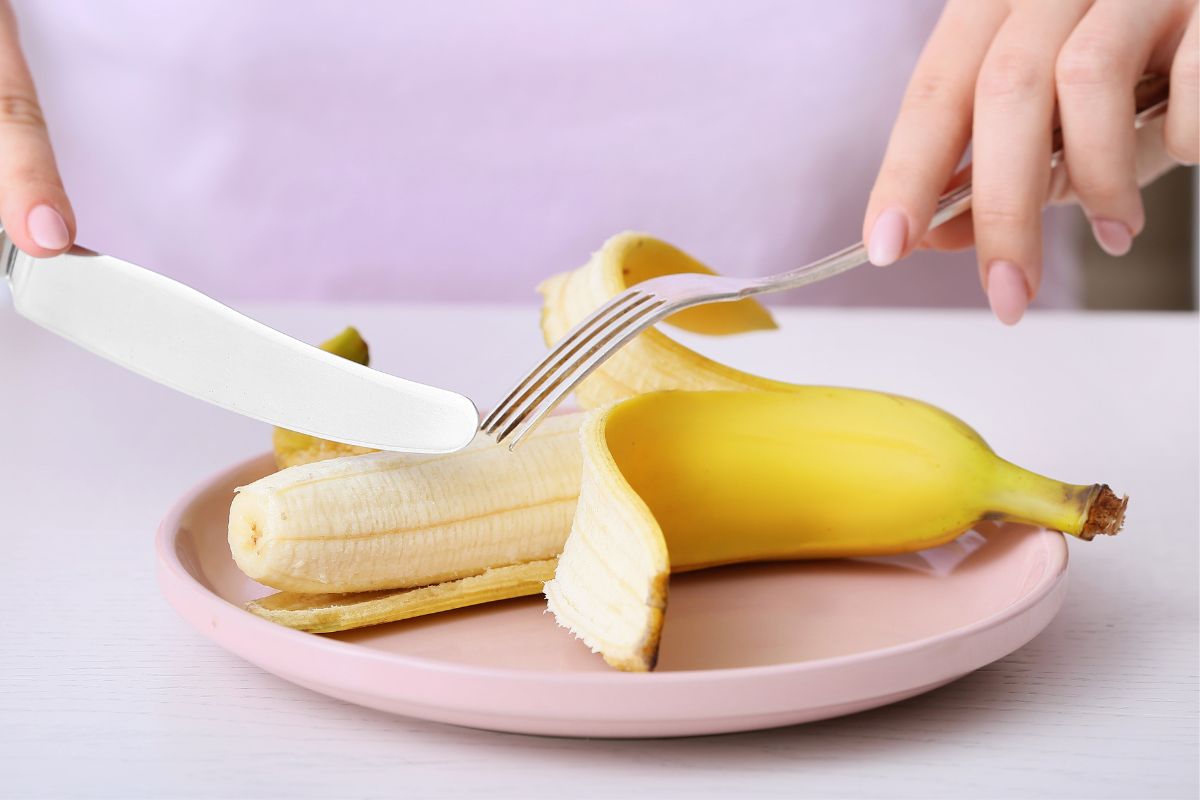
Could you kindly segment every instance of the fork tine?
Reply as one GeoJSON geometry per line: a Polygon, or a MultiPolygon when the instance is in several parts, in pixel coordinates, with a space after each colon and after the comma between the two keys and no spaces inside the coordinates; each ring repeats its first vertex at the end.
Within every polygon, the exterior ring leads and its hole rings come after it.
{"type": "Polygon", "coordinates": [[[515,448],[524,436],[540,423],[575,387],[620,347],[667,315],[670,311],[667,301],[657,297],[654,302],[629,312],[580,358],[563,364],[563,368],[535,398],[528,402],[496,439],[497,443],[502,443],[519,428],[518,434],[510,445],[510,450],[515,448]]]}
{"type": "Polygon", "coordinates": [[[628,289],[597,309],[566,334],[545,357],[510,390],[486,417],[480,427],[481,432],[491,434],[508,419],[509,413],[542,384],[547,376],[555,371],[561,364],[587,343],[595,332],[603,329],[631,308],[635,308],[649,299],[649,295],[628,289]]]}

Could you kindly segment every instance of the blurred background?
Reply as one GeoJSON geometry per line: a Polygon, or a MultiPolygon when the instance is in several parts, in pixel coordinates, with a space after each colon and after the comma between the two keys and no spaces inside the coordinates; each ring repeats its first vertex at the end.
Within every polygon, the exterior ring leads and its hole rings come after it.
{"type": "Polygon", "coordinates": [[[1114,258],[1106,254],[1097,246],[1086,225],[1078,221],[1076,228],[1083,263],[1082,302],[1084,309],[1191,310],[1197,309],[1198,274],[1197,265],[1197,168],[1176,168],[1143,191],[1147,222],[1144,232],[1135,242],[1133,250],[1123,258],[1114,258]]]}
{"type": "MultiPolygon", "coordinates": [[[[579,266],[609,236],[630,228],[659,236],[728,275],[767,274],[791,269],[858,241],[864,206],[911,70],[942,8],[941,0],[746,0],[662,0],[649,4],[633,0],[405,2],[401,0],[163,3],[156,0],[13,0],[23,42],[77,216],[80,243],[162,271],[224,301],[297,300],[534,302],[536,284],[550,274],[579,266]]],[[[1109,258],[1092,241],[1076,207],[1046,211],[1044,279],[1033,309],[1184,309],[1196,307],[1196,170],[1177,169],[1146,190],[1147,226],[1127,258],[1109,258]]],[[[808,305],[986,308],[973,252],[916,255],[890,270],[862,269],[772,301],[808,305]]]]}

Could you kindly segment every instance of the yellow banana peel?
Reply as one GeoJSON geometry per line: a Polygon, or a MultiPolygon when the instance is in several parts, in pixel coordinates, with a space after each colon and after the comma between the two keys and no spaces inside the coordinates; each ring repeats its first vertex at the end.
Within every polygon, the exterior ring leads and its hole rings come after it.
{"type": "MultiPolygon", "coordinates": [[[[273,444],[276,466],[281,469],[343,456],[376,452],[372,449],[332,441],[278,427],[273,430],[273,444]]],[[[319,345],[321,349],[365,366],[369,365],[369,347],[355,327],[347,327],[342,332],[319,345]]]]}
{"type": "MultiPolygon", "coordinates": [[[[546,585],[547,604],[558,620],[618,670],[640,671],[654,668],[671,572],[745,561],[888,554],[921,549],[948,542],[976,523],[988,519],[1030,522],[1090,539],[1098,533],[1115,534],[1121,525],[1126,502],[1101,485],[1069,485],[1040,476],[1000,459],[971,427],[936,407],[911,399],[872,391],[788,384],[745,373],[710,360],[651,328],[605,362],[576,391],[581,406],[595,408],[582,427],[583,473],[579,504],[553,580],[546,585]]],[[[642,234],[626,233],[611,238],[583,267],[544,281],[543,334],[548,344],[558,340],[596,307],[635,283],[658,274],[710,270],[676,248],[642,234]]],[[[681,328],[704,333],[729,333],[766,327],[764,308],[744,302],[696,307],[671,320],[681,328]]]]}
{"type": "Polygon", "coordinates": [[[540,594],[546,581],[553,577],[556,559],[523,562],[489,569],[477,575],[411,589],[350,593],[306,594],[282,591],[248,603],[246,609],[266,619],[295,629],[316,633],[329,633],[395,621],[507,599],[540,594]]]}
{"type": "MultiPolygon", "coordinates": [[[[626,232],[610,238],[583,267],[548,278],[538,287],[544,299],[541,323],[545,343],[552,345],[595,309],[630,286],[653,277],[687,272],[716,273],[676,247],[643,234],[626,232]]],[[[652,327],[621,348],[575,389],[576,403],[588,410],[619,399],[662,389],[704,390],[753,390],[776,391],[793,389],[793,385],[752,375],[704,357],[652,327]]],[[[679,312],[668,319],[667,324],[695,333],[718,335],[773,329],[777,326],[765,307],[752,298],[739,301],[701,306],[679,312]]]]}
{"type": "Polygon", "coordinates": [[[1124,505],[1104,486],[1066,484],[1034,474],[999,458],[976,433],[954,417],[919,401],[868,391],[799,386],[793,392],[657,392],[625,400],[589,415],[582,428],[583,478],[576,513],[554,579],[545,586],[549,607],[559,621],[615,667],[636,672],[654,668],[671,573],[739,562],[879,555],[917,550],[946,543],[982,520],[1020,521],[1046,526],[1085,538],[1116,531],[1124,505]]]}

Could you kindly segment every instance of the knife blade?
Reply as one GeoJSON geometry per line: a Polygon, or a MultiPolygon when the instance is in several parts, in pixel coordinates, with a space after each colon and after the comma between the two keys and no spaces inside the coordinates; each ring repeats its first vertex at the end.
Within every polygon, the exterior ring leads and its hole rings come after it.
{"type": "Polygon", "coordinates": [[[125,261],[78,247],[54,258],[36,259],[17,249],[0,228],[0,263],[11,289],[15,310],[22,316],[104,358],[183,393],[255,419],[324,438],[377,449],[429,453],[451,452],[466,446],[478,430],[479,415],[472,401],[461,394],[382,373],[320,350],[262,324],[181,283],[125,261]]]}

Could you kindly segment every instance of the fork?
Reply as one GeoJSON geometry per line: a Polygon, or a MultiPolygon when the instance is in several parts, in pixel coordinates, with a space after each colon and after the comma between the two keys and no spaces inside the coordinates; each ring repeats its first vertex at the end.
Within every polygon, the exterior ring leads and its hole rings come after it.
{"type": "MultiPolygon", "coordinates": [[[[735,301],[762,294],[798,288],[841,274],[868,261],[866,244],[861,242],[794,270],[770,276],[747,279],[691,273],[673,274],[646,280],[611,298],[567,333],[533,369],[505,395],[481,423],[480,430],[500,443],[510,439],[509,450],[514,449],[574,388],[620,348],[642,332],[682,309],[705,304],[735,301]]],[[[1144,94],[1140,93],[1134,125],[1138,129],[1165,112],[1167,105],[1165,81],[1145,77],[1138,88],[1151,87],[1144,94]]],[[[969,181],[941,195],[930,224],[930,230],[958,216],[971,207],[972,185],[969,181]]],[[[1056,167],[1062,160],[1062,130],[1055,128],[1050,167],[1056,167]]]]}

